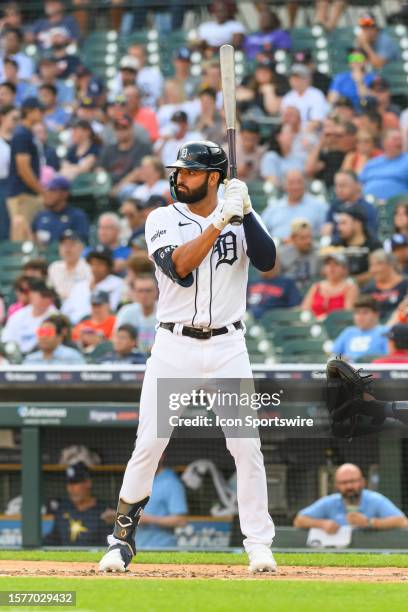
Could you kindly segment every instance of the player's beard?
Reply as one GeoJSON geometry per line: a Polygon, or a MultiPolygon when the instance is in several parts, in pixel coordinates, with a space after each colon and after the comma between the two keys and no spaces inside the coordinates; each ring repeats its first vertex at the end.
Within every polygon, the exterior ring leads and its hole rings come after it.
{"type": "Polygon", "coordinates": [[[206,176],[202,185],[193,190],[187,187],[186,190],[178,190],[181,189],[177,186],[179,200],[183,203],[188,204],[193,204],[197,203],[206,197],[208,192],[208,176],[206,176]]]}

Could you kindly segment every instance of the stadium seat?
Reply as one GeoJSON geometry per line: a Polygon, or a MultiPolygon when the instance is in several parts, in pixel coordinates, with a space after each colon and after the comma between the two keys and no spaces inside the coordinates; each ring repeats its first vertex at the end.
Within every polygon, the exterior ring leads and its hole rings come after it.
{"type": "Polygon", "coordinates": [[[277,328],[267,331],[266,338],[271,341],[275,350],[279,352],[285,343],[292,340],[303,340],[316,339],[323,340],[327,339],[326,330],[321,326],[317,324],[313,325],[295,326],[284,327],[280,326],[277,328]]]}
{"type": "Polygon", "coordinates": [[[290,309],[286,308],[284,309],[273,309],[268,311],[261,317],[260,322],[266,329],[270,329],[271,326],[278,325],[304,326],[306,324],[311,324],[315,319],[312,313],[307,312],[295,309],[290,309]]]}
{"type": "Polygon", "coordinates": [[[353,311],[349,310],[337,310],[339,311],[334,311],[329,314],[324,321],[323,324],[328,336],[332,340],[334,340],[344,328],[348,326],[353,325],[353,311]]]}
{"type": "Polygon", "coordinates": [[[281,353],[282,357],[293,356],[298,356],[298,362],[302,362],[303,356],[310,354],[317,355],[319,354],[323,356],[324,354],[323,343],[321,339],[293,339],[295,340],[290,340],[283,344],[281,353]]]}

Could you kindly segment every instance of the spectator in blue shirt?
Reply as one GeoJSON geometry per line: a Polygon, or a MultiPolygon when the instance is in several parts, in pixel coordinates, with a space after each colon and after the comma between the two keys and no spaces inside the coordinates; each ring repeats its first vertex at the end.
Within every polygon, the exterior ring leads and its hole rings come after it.
{"type": "Polygon", "coordinates": [[[385,355],[388,351],[387,339],[385,335],[387,330],[385,326],[379,324],[379,317],[380,315],[378,303],[371,296],[363,295],[355,302],[354,309],[354,321],[355,325],[345,328],[335,340],[332,351],[336,355],[340,355],[349,360],[354,360],[366,355],[385,355]]]}
{"type": "Polygon", "coordinates": [[[22,122],[15,130],[11,141],[7,207],[9,212],[11,227],[10,238],[14,241],[22,241],[31,238],[30,226],[35,215],[42,207],[43,187],[40,182],[40,153],[38,144],[35,139],[32,128],[42,119],[42,107],[38,99],[29,97],[25,100],[21,108],[22,122]]]}
{"type": "Polygon", "coordinates": [[[365,166],[359,177],[366,195],[372,195],[383,201],[395,196],[408,192],[408,153],[403,153],[403,142],[401,132],[395,129],[386,130],[383,140],[383,146],[384,154],[368,161],[365,166]]]}
{"type": "Polygon", "coordinates": [[[329,103],[334,104],[340,96],[344,96],[352,101],[355,110],[360,110],[360,105],[361,99],[369,96],[369,88],[373,80],[376,76],[374,72],[369,72],[369,68],[366,53],[360,48],[350,49],[347,57],[349,65],[349,70],[340,73],[335,76],[332,81],[328,97],[329,103]]]}
{"type": "Polygon", "coordinates": [[[69,121],[70,115],[64,108],[57,104],[57,87],[53,84],[44,84],[40,86],[38,91],[40,99],[44,107],[44,123],[51,132],[58,132],[62,130],[69,121]]]}
{"type": "Polygon", "coordinates": [[[337,226],[337,216],[354,205],[360,205],[365,213],[367,230],[376,237],[378,228],[377,211],[375,207],[364,199],[361,192],[361,186],[355,173],[350,170],[341,170],[336,173],[334,181],[335,193],[335,199],[330,203],[330,207],[327,214],[326,225],[324,228],[324,233],[331,234],[333,242],[340,238],[337,226]]]}
{"type": "Polygon", "coordinates": [[[366,13],[359,18],[358,24],[360,28],[360,32],[357,36],[357,44],[366,54],[369,62],[375,70],[381,70],[388,62],[399,60],[400,54],[398,46],[394,40],[383,30],[378,27],[375,16],[371,13],[366,13]]]}
{"type": "Polygon", "coordinates": [[[59,241],[61,234],[69,229],[79,236],[84,243],[88,242],[89,234],[89,219],[81,209],[68,205],[70,186],[69,180],[61,176],[55,176],[46,186],[44,194],[44,202],[45,210],[38,213],[34,219],[32,226],[33,232],[37,241],[42,244],[59,241]]]}
{"type": "Polygon", "coordinates": [[[274,308],[289,308],[301,305],[302,298],[294,279],[281,275],[280,264],[277,258],[274,269],[259,274],[259,279],[249,284],[247,301],[249,309],[254,318],[258,318],[262,317],[264,313],[274,308]]]}
{"type": "Polygon", "coordinates": [[[294,526],[300,528],[319,528],[330,534],[336,533],[340,527],[349,525],[353,527],[377,529],[379,530],[408,527],[408,520],[402,512],[386,497],[379,493],[365,488],[366,482],[359,467],[349,463],[341,465],[336,471],[335,478],[335,485],[338,492],[320,499],[300,511],[294,519],[294,526]]]}
{"type": "Polygon", "coordinates": [[[85,360],[79,351],[67,346],[63,345],[63,329],[61,323],[54,318],[50,319],[46,318],[43,322],[37,329],[36,333],[38,346],[39,350],[28,354],[24,360],[24,364],[41,364],[64,365],[69,364],[73,365],[80,364],[84,364],[85,360]]]}
{"type": "Polygon", "coordinates": [[[51,40],[50,31],[56,28],[64,28],[72,40],[79,40],[80,34],[79,26],[77,20],[71,15],[65,15],[65,3],[60,0],[46,0],[44,4],[44,12],[46,17],[36,20],[30,30],[26,35],[27,42],[36,42],[45,48],[49,48],[51,44],[51,40]]]}
{"type": "Polygon", "coordinates": [[[136,544],[138,549],[175,547],[177,543],[173,528],[185,525],[185,516],[188,511],[184,486],[174,471],[165,466],[163,457],[160,462],[153,482],[152,493],[141,517],[137,534],[136,544]]]}

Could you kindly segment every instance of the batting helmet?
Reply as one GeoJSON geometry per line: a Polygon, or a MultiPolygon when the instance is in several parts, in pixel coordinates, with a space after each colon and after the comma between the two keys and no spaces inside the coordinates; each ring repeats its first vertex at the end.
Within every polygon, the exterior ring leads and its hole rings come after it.
{"type": "Polygon", "coordinates": [[[178,153],[176,161],[165,167],[170,168],[175,168],[176,170],[170,177],[170,184],[172,196],[178,200],[176,180],[177,182],[177,169],[182,168],[188,168],[193,170],[218,171],[220,174],[220,180],[222,181],[227,177],[228,165],[228,159],[226,153],[220,146],[213,142],[209,141],[191,141],[182,145],[178,153]]]}

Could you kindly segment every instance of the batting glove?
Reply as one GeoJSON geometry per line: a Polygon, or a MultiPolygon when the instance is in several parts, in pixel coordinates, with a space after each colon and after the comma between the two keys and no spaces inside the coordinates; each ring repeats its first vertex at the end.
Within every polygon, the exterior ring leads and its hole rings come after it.
{"type": "Polygon", "coordinates": [[[224,197],[227,199],[228,195],[234,195],[234,197],[239,195],[242,199],[243,203],[243,211],[244,215],[249,214],[253,210],[246,183],[238,179],[234,178],[233,179],[224,181],[226,186],[225,189],[225,193],[224,197]]]}
{"type": "Polygon", "coordinates": [[[243,214],[243,203],[242,199],[239,194],[229,194],[228,198],[226,197],[222,208],[215,217],[212,222],[215,227],[221,231],[230,221],[234,217],[238,217],[242,218],[243,214]]]}

